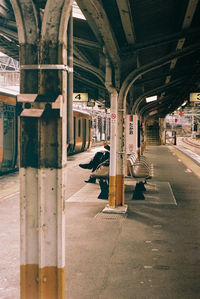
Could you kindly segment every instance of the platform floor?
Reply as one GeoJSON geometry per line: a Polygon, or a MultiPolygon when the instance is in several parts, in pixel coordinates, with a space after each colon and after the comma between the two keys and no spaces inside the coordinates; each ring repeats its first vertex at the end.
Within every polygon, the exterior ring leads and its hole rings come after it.
{"type": "MultiPolygon", "coordinates": [[[[145,154],[154,165],[155,176],[150,182],[146,195],[147,201],[131,201],[132,196],[131,187],[127,187],[126,198],[126,204],[128,204],[128,213],[124,215],[114,214],[105,214],[101,212],[107,203],[107,200],[98,200],[99,188],[97,184],[85,184],[83,180],[88,178],[89,171],[78,168],[78,162],[74,161],[70,171],[70,191],[66,203],[66,299],[73,299],[196,299],[200,299],[200,180],[195,173],[198,169],[189,168],[188,161],[184,161],[184,156],[166,146],[148,147],[145,154]],[[72,170],[77,179],[75,183],[78,187],[73,186],[72,170]]],[[[0,299],[19,298],[19,214],[18,193],[0,201],[1,228],[0,233],[0,299]]],[[[130,180],[126,179],[127,185],[131,185],[130,180]]],[[[87,159],[89,156],[82,156],[87,159]]]]}

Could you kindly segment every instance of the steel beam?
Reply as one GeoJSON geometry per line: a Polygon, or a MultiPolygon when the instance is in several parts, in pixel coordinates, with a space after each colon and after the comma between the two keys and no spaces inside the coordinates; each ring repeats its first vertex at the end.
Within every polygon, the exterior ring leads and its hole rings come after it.
{"type": "MultiPolygon", "coordinates": [[[[199,1],[197,0],[189,0],[185,16],[183,21],[182,28],[185,29],[189,28],[192,22],[193,17],[199,1]]],[[[184,38],[180,38],[177,43],[176,50],[181,50],[183,47],[186,40],[186,37],[182,37],[184,38]]],[[[177,61],[177,58],[174,58],[171,62],[170,66],[170,70],[174,69],[176,65],[177,61]]],[[[166,79],[166,83],[168,83],[171,79],[171,77],[167,77],[166,79]]]]}
{"type": "Polygon", "coordinates": [[[124,31],[128,44],[134,44],[135,40],[135,35],[133,26],[133,22],[131,12],[130,5],[128,0],[116,0],[120,15],[122,23],[122,24],[124,31]]]}
{"type": "Polygon", "coordinates": [[[73,39],[75,44],[80,45],[87,48],[90,47],[88,48],[102,49],[102,47],[99,43],[92,41],[84,39],[78,38],[79,37],[74,37],[73,39]]]}
{"type": "Polygon", "coordinates": [[[165,90],[175,86],[178,84],[179,84],[184,80],[185,80],[187,76],[185,76],[183,77],[178,79],[171,82],[172,83],[164,84],[146,92],[139,97],[134,103],[133,107],[132,108],[132,113],[139,113],[139,106],[143,100],[147,97],[160,92],[165,91],[165,90]]]}
{"type": "Polygon", "coordinates": [[[114,34],[110,25],[109,21],[102,4],[97,0],[76,0],[77,3],[87,20],[97,39],[100,43],[100,44],[105,46],[108,55],[114,65],[118,65],[120,60],[118,47],[114,34]]]}
{"type": "Polygon", "coordinates": [[[96,76],[100,81],[101,82],[104,84],[105,80],[104,77],[104,73],[99,69],[83,61],[79,60],[76,58],[74,58],[74,65],[88,71],[89,72],[90,72],[96,76]]]}
{"type": "Polygon", "coordinates": [[[162,36],[162,37],[141,43],[137,43],[132,46],[120,49],[120,53],[121,57],[125,57],[132,55],[136,52],[136,53],[141,51],[155,47],[157,47],[168,44],[174,42],[175,42],[180,39],[189,37],[193,35],[198,35],[200,32],[200,27],[196,27],[198,28],[189,29],[185,29],[179,32],[168,35],[162,36]]]}

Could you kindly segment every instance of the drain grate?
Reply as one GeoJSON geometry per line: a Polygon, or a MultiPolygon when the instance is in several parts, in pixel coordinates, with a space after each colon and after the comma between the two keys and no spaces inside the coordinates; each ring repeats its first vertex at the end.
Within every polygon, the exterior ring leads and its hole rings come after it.
{"type": "Polygon", "coordinates": [[[102,212],[98,213],[96,216],[95,214],[95,218],[94,216],[95,220],[100,221],[104,220],[108,221],[112,220],[116,221],[125,220],[125,219],[127,216],[127,214],[121,214],[107,213],[103,213],[102,212]]]}

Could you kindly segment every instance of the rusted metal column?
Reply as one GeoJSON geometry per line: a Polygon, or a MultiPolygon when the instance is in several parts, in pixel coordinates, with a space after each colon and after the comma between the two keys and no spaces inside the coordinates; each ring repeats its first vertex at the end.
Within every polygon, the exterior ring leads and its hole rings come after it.
{"type": "Polygon", "coordinates": [[[20,85],[20,94],[18,98],[18,103],[21,107],[19,138],[20,150],[20,240],[21,244],[20,253],[20,285],[21,299],[65,299],[65,227],[64,206],[66,182],[66,117],[67,113],[66,104],[67,94],[66,87],[68,66],[67,61],[66,31],[71,9],[72,0],[47,0],[42,21],[40,17],[40,8],[31,0],[11,0],[15,14],[18,29],[20,48],[21,80],[20,85]]]}
{"type": "Polygon", "coordinates": [[[118,121],[118,125],[117,130],[118,134],[117,143],[117,166],[116,185],[116,203],[119,207],[119,205],[124,206],[125,201],[124,200],[124,183],[125,165],[124,161],[125,149],[125,110],[124,106],[119,106],[118,104],[118,117],[117,115],[118,121]]]}
{"type": "Polygon", "coordinates": [[[68,49],[67,47],[68,53],[67,57],[68,63],[68,67],[69,67],[67,79],[67,144],[74,144],[74,137],[73,118],[73,20],[72,13],[71,11],[68,28],[67,35],[68,49]]]}
{"type": "MultiPolygon", "coordinates": [[[[52,82],[59,82],[59,76],[65,78],[62,82],[66,82],[66,71],[59,71],[55,69],[50,71],[42,70],[39,75],[40,87],[38,94],[21,94],[18,98],[18,102],[23,105],[20,120],[20,172],[21,224],[21,298],[39,298],[43,299],[50,298],[54,299],[59,298],[65,298],[65,226],[64,207],[66,175],[66,88],[62,89],[62,94],[58,87],[60,85],[52,82]]],[[[51,49],[55,55],[62,50],[59,45],[54,44],[52,49],[52,44],[46,45],[45,48],[51,49]]],[[[21,84],[26,85],[26,80],[21,84]]]]}
{"type": "Polygon", "coordinates": [[[165,143],[165,118],[159,118],[159,123],[160,131],[160,135],[161,145],[164,145],[165,143]]]}

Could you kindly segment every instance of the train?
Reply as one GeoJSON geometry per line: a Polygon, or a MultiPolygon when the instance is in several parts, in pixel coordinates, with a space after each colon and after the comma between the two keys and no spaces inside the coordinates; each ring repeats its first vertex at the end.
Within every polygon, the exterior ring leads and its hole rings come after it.
{"type": "MultiPolygon", "coordinates": [[[[0,174],[2,174],[13,171],[18,169],[18,124],[17,101],[17,92],[9,91],[1,89],[0,92],[0,174]]],[[[74,135],[73,144],[67,145],[66,142],[68,156],[80,152],[85,151],[91,147],[92,139],[92,118],[89,113],[73,109],[73,117],[74,135]]]]}

